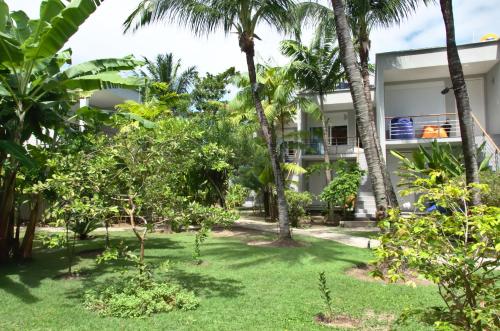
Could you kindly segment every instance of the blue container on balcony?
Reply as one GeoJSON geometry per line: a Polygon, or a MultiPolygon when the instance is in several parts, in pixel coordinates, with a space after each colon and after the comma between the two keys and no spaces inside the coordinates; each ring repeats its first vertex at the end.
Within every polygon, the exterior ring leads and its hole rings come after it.
{"type": "Polygon", "coordinates": [[[411,118],[403,117],[398,117],[391,119],[390,136],[391,139],[411,139],[415,138],[415,135],[413,121],[411,118]]]}

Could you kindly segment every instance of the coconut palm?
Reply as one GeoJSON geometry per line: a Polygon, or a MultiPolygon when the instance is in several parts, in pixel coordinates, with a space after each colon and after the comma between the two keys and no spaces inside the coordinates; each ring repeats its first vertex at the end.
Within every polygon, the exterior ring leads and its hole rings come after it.
{"type": "MultiPolygon", "coordinates": [[[[373,28],[380,27],[387,27],[395,24],[399,24],[416,10],[417,6],[422,2],[425,4],[431,0],[383,0],[379,1],[363,0],[345,0],[345,6],[348,22],[350,27],[355,48],[359,58],[359,64],[364,85],[364,91],[368,104],[371,123],[373,127],[373,132],[376,133],[373,102],[371,97],[370,76],[369,54],[371,46],[370,34],[373,28]]],[[[301,4],[301,9],[297,11],[298,21],[314,22],[317,26],[315,39],[330,38],[335,32],[335,18],[332,9],[315,2],[301,4]]],[[[392,206],[396,206],[398,202],[390,177],[387,171],[385,163],[381,164],[384,183],[388,200],[392,206]]],[[[375,142],[379,158],[384,158],[380,144],[378,135],[376,134],[372,138],[375,142]]]]}
{"type": "Polygon", "coordinates": [[[356,55],[343,0],[332,0],[332,4],[335,17],[335,24],[340,50],[341,60],[346,73],[349,84],[356,116],[357,125],[363,146],[374,193],[379,217],[384,216],[389,204],[386,192],[386,186],[384,180],[384,174],[381,166],[384,161],[378,150],[376,143],[373,138],[376,134],[375,128],[372,124],[369,105],[364,92],[364,85],[362,76],[358,67],[356,55]]]}
{"type": "MultiPolygon", "coordinates": [[[[270,127],[271,136],[280,160],[282,161],[280,165],[287,181],[295,174],[301,175],[306,171],[296,163],[286,163],[286,148],[287,146],[285,130],[285,124],[291,121],[297,113],[299,109],[311,109],[316,107],[314,103],[302,96],[298,95],[294,77],[290,75],[287,69],[282,67],[276,67],[265,65],[257,65],[257,81],[260,86],[260,95],[262,101],[264,112],[270,127]],[[278,128],[282,129],[278,140],[278,128]]],[[[230,102],[228,107],[231,111],[232,120],[237,124],[246,123],[247,125],[251,123],[258,123],[255,112],[255,107],[252,95],[252,88],[248,78],[240,75],[235,78],[236,85],[241,89],[234,99],[230,102]]],[[[258,177],[262,185],[264,199],[265,209],[273,219],[276,208],[275,204],[276,200],[273,193],[275,184],[274,176],[270,162],[266,160],[264,169],[260,173],[258,177]]]]}
{"type": "Polygon", "coordinates": [[[155,60],[151,60],[145,57],[145,70],[141,70],[141,74],[154,82],[158,82],[167,83],[170,91],[179,94],[187,93],[194,84],[198,74],[196,67],[192,66],[181,72],[181,61],[179,58],[176,62],[172,53],[158,54],[155,60]]]}
{"type": "MultiPolygon", "coordinates": [[[[466,172],[466,180],[468,184],[479,182],[479,173],[474,135],[473,130],[473,122],[468,94],[461,63],[457,47],[455,38],[454,19],[452,5],[452,0],[440,0],[441,9],[446,31],[447,54],[449,70],[455,96],[459,121],[462,140],[462,147],[466,172]]],[[[480,203],[480,195],[476,192],[473,197],[472,202],[476,205],[480,203]]]]}
{"type": "Polygon", "coordinates": [[[265,139],[270,157],[275,180],[278,202],[280,232],[279,239],[284,240],[291,239],[287,203],[285,197],[285,188],[283,175],[276,150],[260,98],[256,75],[256,70],[254,61],[255,49],[255,40],[261,39],[256,34],[256,27],[261,23],[266,23],[281,31],[287,31],[290,25],[291,15],[294,5],[294,0],[153,0],[143,0],[125,22],[125,30],[134,29],[159,21],[166,21],[175,22],[188,27],[197,35],[212,33],[221,28],[226,34],[237,32],[240,50],[245,53],[250,83],[253,87],[252,92],[256,110],[263,135],[265,139]]]}
{"type": "MultiPolygon", "coordinates": [[[[313,92],[317,94],[319,99],[320,111],[319,115],[322,123],[323,133],[323,144],[326,150],[328,144],[328,121],[325,114],[324,103],[325,94],[334,90],[336,85],[340,82],[343,77],[343,72],[338,54],[338,49],[333,42],[324,39],[320,40],[315,39],[310,47],[304,46],[298,41],[290,40],[286,40],[281,43],[281,48],[282,54],[290,58],[289,71],[293,76],[299,86],[309,92],[313,92]]],[[[329,152],[325,151],[324,156],[324,161],[327,166],[325,170],[327,184],[332,180],[331,170],[329,166],[330,162],[329,152]]]]}

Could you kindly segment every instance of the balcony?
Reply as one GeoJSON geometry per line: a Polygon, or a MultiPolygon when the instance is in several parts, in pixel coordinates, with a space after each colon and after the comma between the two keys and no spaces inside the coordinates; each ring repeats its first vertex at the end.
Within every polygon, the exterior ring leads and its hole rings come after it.
{"type": "MultiPolygon", "coordinates": [[[[363,151],[360,147],[360,142],[358,137],[330,137],[329,142],[331,143],[327,146],[327,150],[330,155],[338,157],[356,157],[363,151]]],[[[322,156],[325,154],[325,150],[324,145],[322,141],[314,141],[308,140],[300,143],[302,152],[304,156],[322,156]]]]}
{"type": "Polygon", "coordinates": [[[459,124],[456,112],[437,114],[385,117],[386,137],[386,141],[387,145],[409,145],[417,143],[423,143],[435,140],[446,142],[461,142],[459,124]]]}

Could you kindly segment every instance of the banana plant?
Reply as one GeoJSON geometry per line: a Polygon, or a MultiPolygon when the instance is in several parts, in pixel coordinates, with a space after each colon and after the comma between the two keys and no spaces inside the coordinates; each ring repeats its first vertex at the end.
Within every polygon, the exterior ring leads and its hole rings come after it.
{"type": "Polygon", "coordinates": [[[0,169],[2,170],[0,200],[0,262],[5,261],[12,252],[9,246],[8,230],[12,225],[9,220],[13,207],[16,174],[21,163],[27,166],[29,157],[24,146],[29,138],[33,136],[43,141],[50,140],[49,129],[56,129],[68,124],[67,115],[83,93],[109,87],[135,87],[141,84],[141,79],[135,77],[123,75],[123,71],[130,71],[143,64],[130,56],[119,59],[105,59],[91,61],[71,66],[71,49],[63,49],[68,40],[76,33],[78,29],[104,0],[45,0],[41,1],[39,19],[31,19],[22,11],[11,11],[4,0],[0,0],[0,169]]]}
{"type": "MultiPolygon", "coordinates": [[[[401,184],[404,186],[410,186],[413,180],[418,177],[439,173],[439,176],[435,179],[440,183],[444,183],[453,178],[460,177],[465,175],[465,169],[463,157],[456,148],[454,150],[450,144],[440,143],[433,141],[429,149],[421,145],[413,151],[411,160],[393,149],[390,153],[395,157],[400,160],[402,171],[400,175],[408,180],[401,184]]],[[[485,157],[478,165],[479,171],[485,171],[488,167],[490,157],[485,157]]],[[[480,156],[484,148],[484,144],[478,147],[477,152],[480,156]]]]}

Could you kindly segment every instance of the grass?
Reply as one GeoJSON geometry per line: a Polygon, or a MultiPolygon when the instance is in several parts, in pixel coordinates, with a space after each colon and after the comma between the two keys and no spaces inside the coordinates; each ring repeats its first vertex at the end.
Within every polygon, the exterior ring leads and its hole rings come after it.
{"type": "MultiPolygon", "coordinates": [[[[119,276],[123,266],[117,265],[95,265],[93,257],[78,257],[76,266],[88,273],[81,279],[67,280],[54,278],[57,274],[66,271],[64,251],[36,248],[33,262],[22,265],[12,265],[0,270],[0,295],[2,302],[0,309],[0,330],[332,330],[314,323],[313,319],[323,308],[318,289],[318,272],[325,271],[336,311],[359,319],[371,311],[371,316],[362,329],[376,330],[379,323],[372,317],[383,315],[398,317],[405,307],[422,308],[441,303],[433,286],[412,288],[404,285],[388,285],[358,280],[345,275],[345,269],[368,262],[372,257],[370,250],[348,247],[334,242],[304,237],[299,239],[309,245],[298,248],[277,248],[249,246],[238,237],[210,238],[202,246],[203,265],[194,265],[191,261],[192,249],[194,238],[193,234],[151,234],[146,244],[146,257],[149,262],[160,263],[169,260],[172,265],[171,276],[182,285],[196,292],[201,299],[201,304],[197,310],[185,312],[175,311],[142,319],[101,318],[83,308],[81,296],[85,288],[104,282],[110,275],[119,276]]],[[[94,240],[78,243],[78,251],[103,247],[103,237],[99,236],[94,240]]],[[[116,243],[122,239],[131,247],[138,247],[131,233],[112,233],[112,240],[116,243]]],[[[405,326],[398,326],[397,330],[431,330],[430,326],[411,319],[405,326]]]]}

